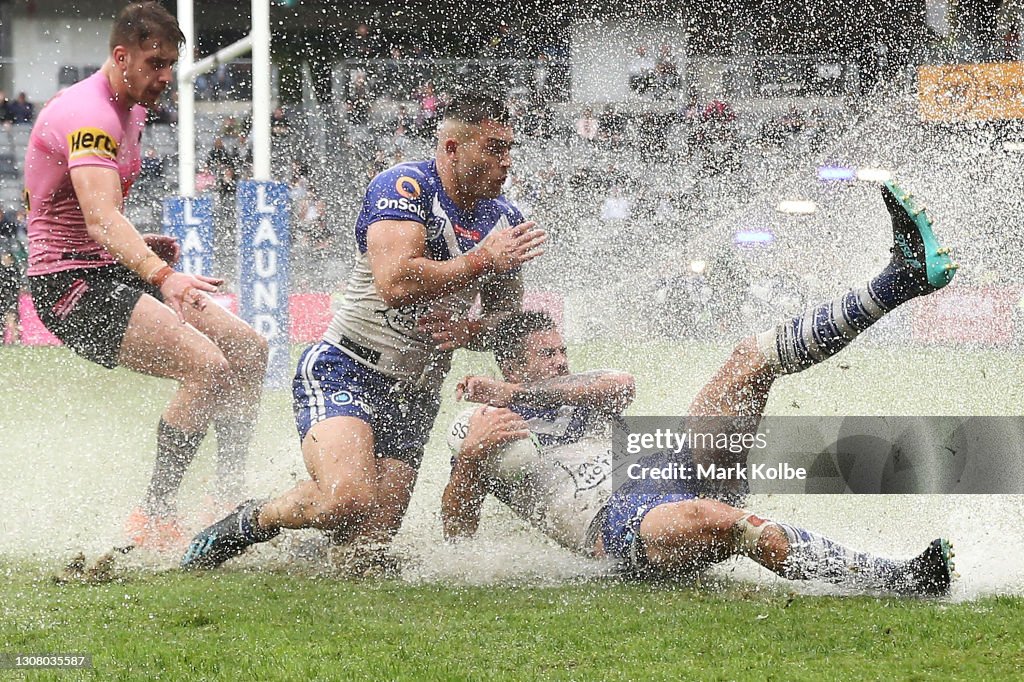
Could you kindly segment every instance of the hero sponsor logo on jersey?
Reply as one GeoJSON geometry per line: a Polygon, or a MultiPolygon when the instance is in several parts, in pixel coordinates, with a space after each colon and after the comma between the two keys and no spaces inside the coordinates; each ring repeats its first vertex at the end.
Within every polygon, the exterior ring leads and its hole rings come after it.
{"type": "Polygon", "coordinates": [[[404,197],[398,199],[382,197],[375,203],[378,210],[396,210],[413,213],[422,220],[426,222],[426,211],[414,201],[404,197]]]}
{"type": "Polygon", "coordinates": [[[399,194],[399,198],[389,197],[381,197],[376,203],[376,209],[381,210],[396,210],[413,213],[425,222],[427,218],[425,209],[419,205],[418,200],[422,193],[421,187],[415,179],[402,175],[395,182],[395,191],[399,194]]]}
{"type": "Polygon", "coordinates": [[[89,127],[83,127],[67,135],[69,154],[70,160],[90,156],[113,160],[117,158],[118,143],[107,133],[101,129],[89,127]]]}
{"type": "Polygon", "coordinates": [[[419,183],[413,178],[406,176],[400,176],[395,183],[395,188],[399,195],[408,199],[418,199],[421,195],[421,189],[419,183]]]}

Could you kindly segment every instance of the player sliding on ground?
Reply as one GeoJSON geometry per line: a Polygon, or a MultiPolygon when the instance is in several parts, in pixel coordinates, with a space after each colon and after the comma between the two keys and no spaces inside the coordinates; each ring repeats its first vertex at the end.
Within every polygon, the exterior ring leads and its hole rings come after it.
{"type": "MultiPolygon", "coordinates": [[[[698,481],[630,479],[613,491],[608,430],[612,417],[622,412],[633,399],[634,385],[631,375],[610,371],[569,374],[563,339],[544,313],[522,313],[505,321],[496,333],[495,353],[505,381],[478,376],[468,377],[458,386],[461,398],[489,405],[466,412],[450,430],[449,442],[455,452],[450,478],[442,499],[443,532],[449,540],[472,535],[477,529],[483,501],[489,492],[561,544],[579,552],[616,557],[626,572],[639,577],[688,575],[735,555],[746,556],[788,580],[816,580],[906,594],[940,595],[948,591],[952,567],[950,545],[945,539],[934,540],[922,554],[909,560],[894,560],[854,551],[812,531],[757,516],[741,508],[743,491],[711,491],[698,481]]],[[[927,217],[898,187],[887,183],[882,192],[893,222],[892,262],[870,283],[761,334],[744,339],[690,406],[690,419],[729,417],[741,429],[755,431],[775,379],[801,371],[838,353],[861,332],[901,303],[944,287],[952,278],[957,267],[937,244],[927,217]]],[[[716,453],[693,451],[694,461],[713,460],[716,453]]]]}

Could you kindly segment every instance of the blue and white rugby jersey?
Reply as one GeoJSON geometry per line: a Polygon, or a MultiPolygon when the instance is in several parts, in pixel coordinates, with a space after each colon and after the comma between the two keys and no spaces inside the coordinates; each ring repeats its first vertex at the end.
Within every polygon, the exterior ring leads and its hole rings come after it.
{"type": "MultiPolygon", "coordinates": [[[[564,546],[586,554],[592,550],[593,538],[588,533],[593,521],[611,495],[612,448],[611,435],[611,418],[591,408],[567,406],[551,409],[540,409],[515,406],[514,410],[527,422],[532,437],[508,444],[489,463],[484,471],[488,490],[521,517],[564,546]]],[[[468,420],[477,407],[462,412],[448,431],[447,440],[453,454],[457,454],[468,431],[468,420]]]]}
{"type": "Polygon", "coordinates": [[[426,225],[426,253],[429,258],[440,261],[453,259],[475,249],[491,231],[518,225],[524,220],[518,209],[503,197],[478,202],[471,214],[462,210],[445,194],[434,160],[399,164],[377,175],[369,184],[355,228],[358,257],[348,281],[344,300],[323,338],[340,346],[356,359],[389,376],[430,386],[439,385],[450,366],[451,352],[437,352],[430,337],[416,331],[417,319],[433,310],[444,310],[456,317],[465,317],[479,291],[479,284],[428,302],[393,308],[384,303],[377,292],[366,254],[368,229],[374,223],[388,220],[417,222],[426,225]],[[354,352],[353,347],[369,352],[354,352]]]}

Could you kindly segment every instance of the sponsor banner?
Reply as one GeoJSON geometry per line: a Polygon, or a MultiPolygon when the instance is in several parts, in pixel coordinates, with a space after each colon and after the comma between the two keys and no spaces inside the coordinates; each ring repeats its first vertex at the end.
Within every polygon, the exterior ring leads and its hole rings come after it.
{"type": "Polygon", "coordinates": [[[289,297],[290,207],[288,187],[282,183],[257,181],[241,181],[237,189],[239,232],[239,315],[268,341],[270,353],[266,381],[269,388],[284,388],[289,385],[293,374],[289,354],[289,297]]]}
{"type": "Polygon", "coordinates": [[[971,288],[953,287],[915,301],[913,309],[912,337],[915,342],[935,344],[956,344],[965,343],[998,346],[1010,345],[1013,341],[1015,332],[1016,304],[1021,295],[1021,289],[1014,287],[993,287],[971,288]]]}
{"type": "Polygon", "coordinates": [[[762,419],[745,417],[627,417],[616,421],[612,438],[612,489],[634,494],[686,493],[726,500],[738,505],[746,494],[1024,494],[1024,463],[1019,454],[1024,448],[1024,417],[982,417],[960,416],[916,417],[768,417],[762,419]]]}
{"type": "Polygon", "coordinates": [[[1024,118],[1024,63],[1018,62],[963,64],[928,66],[919,66],[918,71],[919,114],[924,121],[949,122],[1024,118]]]}
{"type": "Polygon", "coordinates": [[[171,197],[164,200],[163,211],[163,234],[176,238],[181,248],[181,258],[175,269],[188,274],[214,276],[214,225],[211,197],[190,198],[186,197],[171,197]]]}

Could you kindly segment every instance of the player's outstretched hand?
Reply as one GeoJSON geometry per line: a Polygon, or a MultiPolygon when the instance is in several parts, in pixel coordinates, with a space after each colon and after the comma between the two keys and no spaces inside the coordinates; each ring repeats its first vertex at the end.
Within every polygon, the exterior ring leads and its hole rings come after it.
{"type": "Polygon", "coordinates": [[[481,407],[470,416],[467,433],[459,452],[459,459],[485,459],[508,443],[529,437],[529,431],[526,423],[521,416],[508,409],[491,407],[481,407]]]}
{"type": "Polygon", "coordinates": [[[485,404],[497,407],[506,407],[511,403],[518,385],[484,376],[465,376],[456,386],[456,399],[485,404]]]}
{"type": "Polygon", "coordinates": [[[173,267],[177,264],[180,258],[180,246],[177,239],[170,236],[158,234],[148,234],[143,236],[144,241],[152,251],[169,265],[173,267]]]}
{"type": "Polygon", "coordinates": [[[536,222],[528,221],[514,227],[495,231],[489,234],[480,245],[480,249],[490,260],[493,271],[497,273],[507,273],[543,254],[543,249],[539,248],[548,238],[547,232],[536,227],[536,222]]]}
{"type": "Polygon", "coordinates": [[[222,279],[176,272],[167,277],[160,288],[164,301],[175,313],[181,322],[185,322],[184,310],[187,305],[201,311],[208,305],[209,299],[204,292],[215,292],[219,286],[224,283],[222,279]]]}

